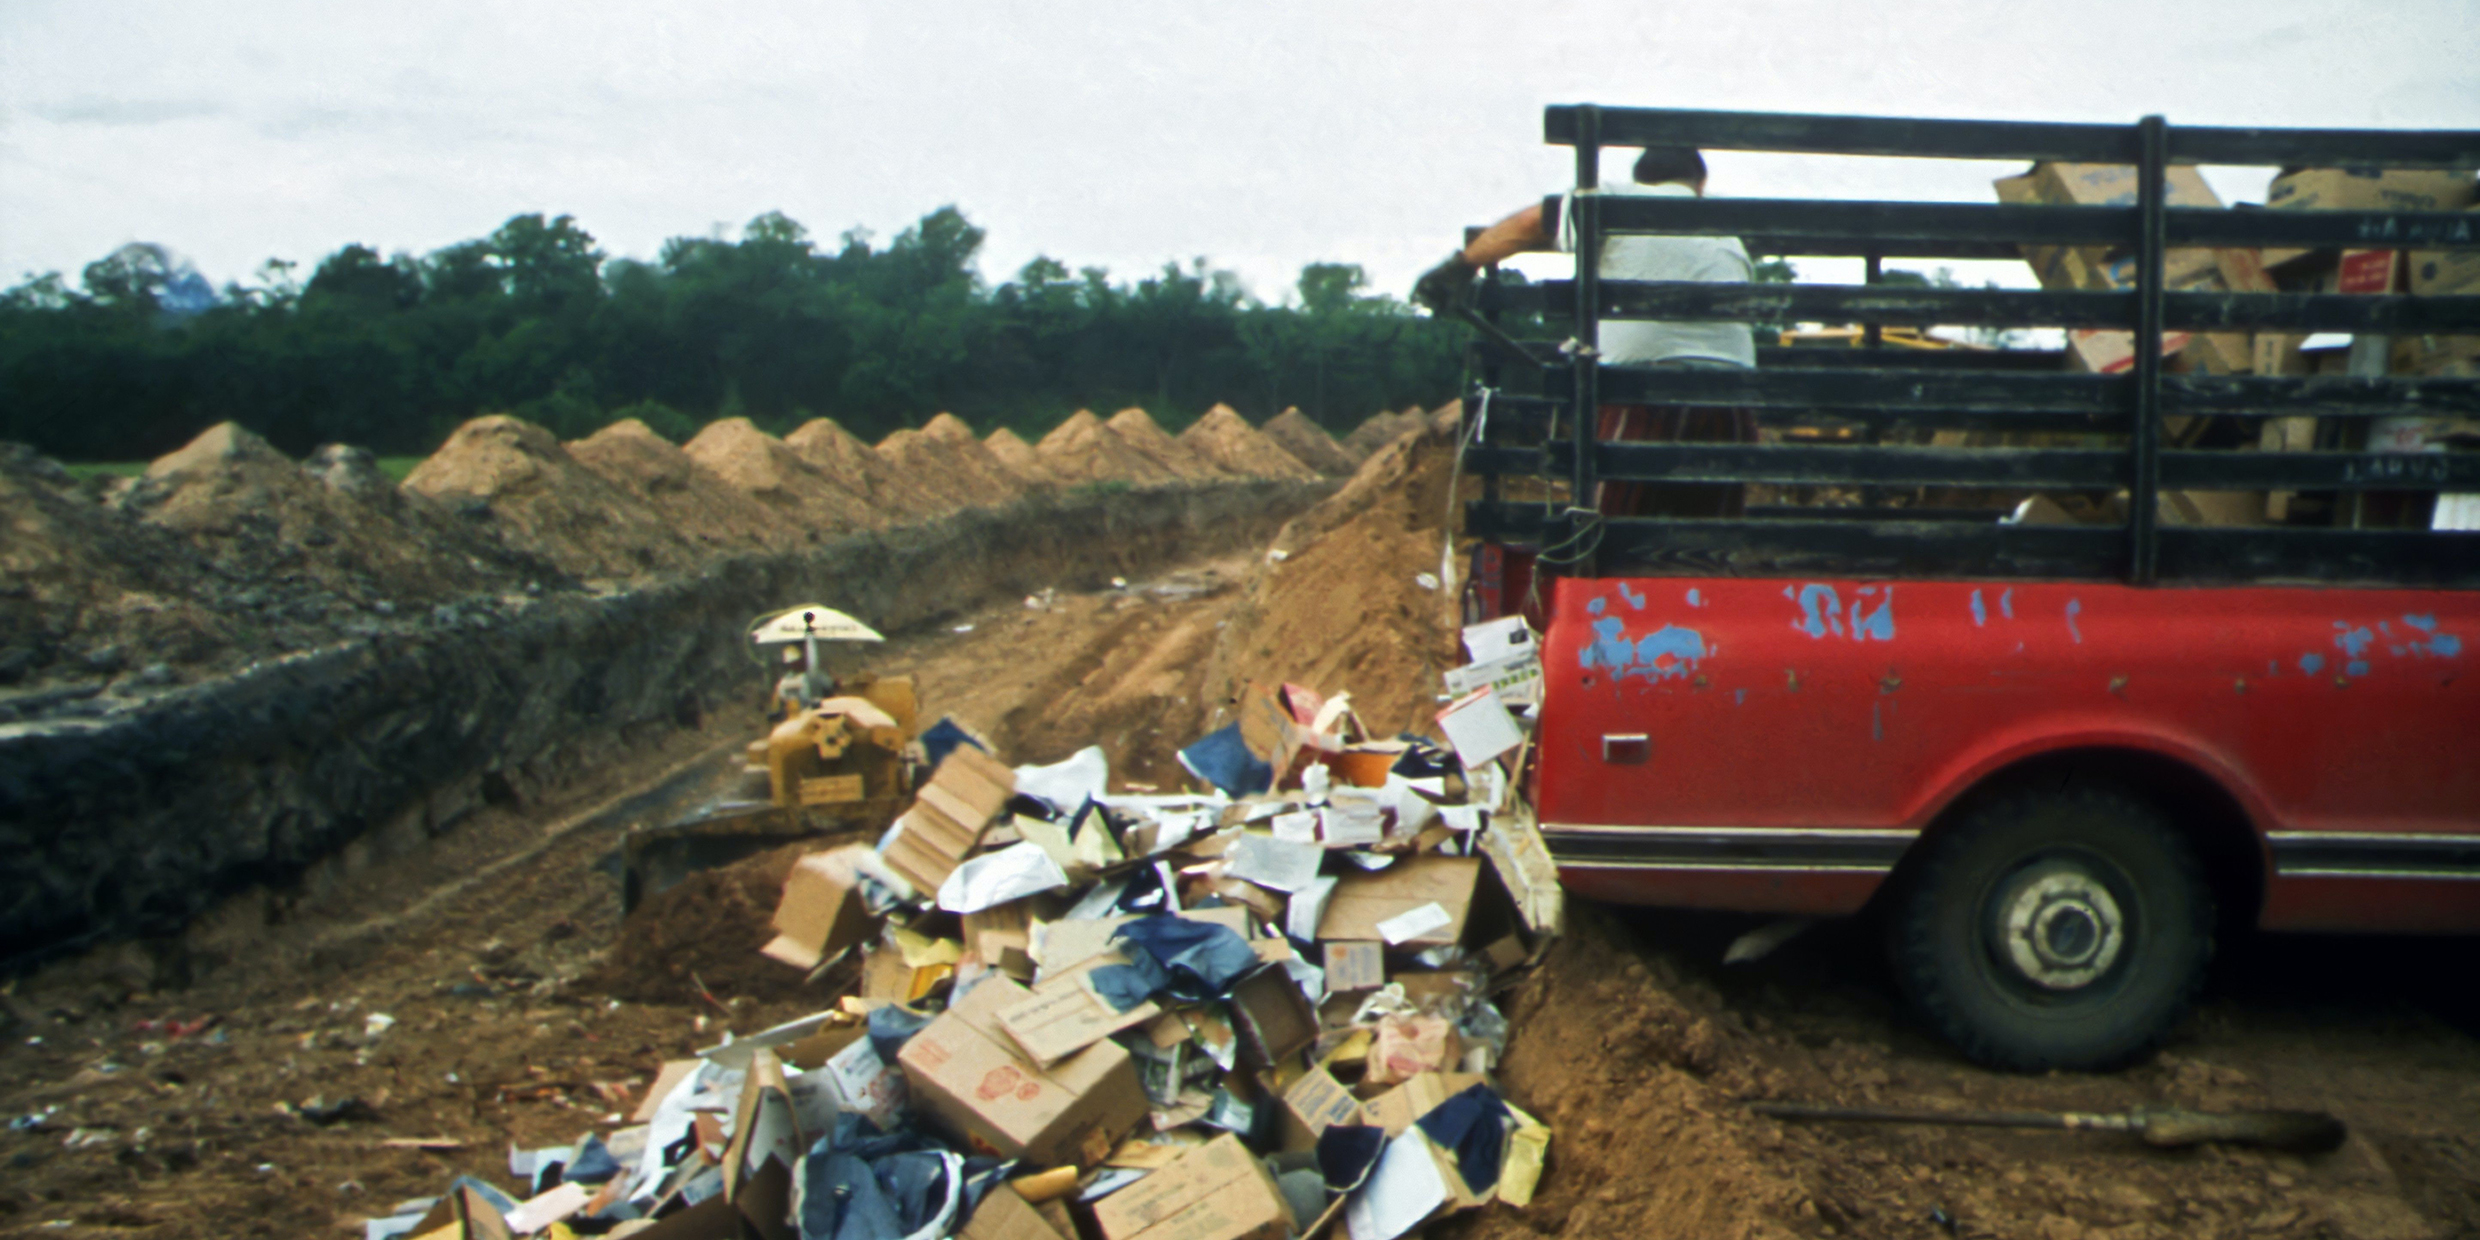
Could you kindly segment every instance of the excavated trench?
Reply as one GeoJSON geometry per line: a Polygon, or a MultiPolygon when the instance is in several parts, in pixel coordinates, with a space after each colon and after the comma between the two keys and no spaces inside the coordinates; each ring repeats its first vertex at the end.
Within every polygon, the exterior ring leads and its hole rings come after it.
{"type": "Polygon", "coordinates": [[[1044,587],[1080,589],[1268,541],[1283,522],[1334,489],[1331,482],[1241,481],[1170,487],[1039,492],[1013,503],[787,552],[723,557],[701,571],[618,591],[469,597],[413,632],[358,639],[259,662],[107,716],[0,723],[0,850],[18,860],[0,876],[0,973],[105,942],[173,935],[214,902],[241,891],[300,885],[326,869],[359,867],[419,847],[486,803],[520,801],[695,727],[709,706],[749,692],[757,679],[735,639],[752,614],[813,599],[848,611],[893,634],[1044,587]]]}

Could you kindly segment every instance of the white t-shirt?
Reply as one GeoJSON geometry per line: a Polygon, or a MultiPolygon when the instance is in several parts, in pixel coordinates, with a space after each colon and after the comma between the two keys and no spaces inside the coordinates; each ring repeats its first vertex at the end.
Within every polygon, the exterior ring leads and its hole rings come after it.
{"type": "MultiPolygon", "coordinates": [[[[1730,237],[1604,233],[1599,275],[1614,280],[1707,282],[1751,282],[1754,268],[1740,240],[1730,237]]],[[[1606,364],[1641,365],[1676,359],[1707,359],[1753,368],[1755,355],[1749,327],[1745,323],[1606,320],[1601,324],[1599,346],[1606,364]]],[[[1606,196],[1626,195],[1695,197],[1693,189],[1677,183],[1647,185],[1630,182],[1606,185],[1599,192],[1606,196]]],[[[1574,252],[1572,193],[1562,198],[1555,234],[1555,245],[1562,252],[1574,252]]]]}

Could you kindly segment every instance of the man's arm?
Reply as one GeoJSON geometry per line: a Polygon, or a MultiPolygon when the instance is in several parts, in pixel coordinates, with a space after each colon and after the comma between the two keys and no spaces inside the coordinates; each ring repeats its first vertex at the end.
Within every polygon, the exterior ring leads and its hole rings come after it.
{"type": "Polygon", "coordinates": [[[1462,258],[1469,265],[1479,267],[1493,264],[1519,253],[1552,249],[1553,239],[1544,222],[1542,206],[1536,202],[1489,227],[1463,249],[1462,258]]]}
{"type": "Polygon", "coordinates": [[[1553,238],[1545,227],[1541,205],[1536,203],[1515,213],[1484,230],[1471,243],[1421,277],[1413,289],[1413,300],[1443,314],[1466,302],[1477,270],[1518,253],[1551,249],[1553,238]]]}

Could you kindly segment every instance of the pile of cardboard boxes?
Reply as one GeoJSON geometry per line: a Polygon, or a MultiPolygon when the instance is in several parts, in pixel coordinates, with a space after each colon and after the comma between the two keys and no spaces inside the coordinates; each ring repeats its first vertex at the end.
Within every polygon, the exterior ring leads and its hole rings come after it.
{"type": "MultiPolygon", "coordinates": [[[[2174,291],[2445,295],[2480,295],[2480,251],[2321,250],[2171,249],[2165,260],[2165,286],[2174,291]]],[[[2275,332],[2169,333],[2162,340],[2168,369],[2209,374],[2480,376],[2480,337],[2409,336],[2370,341],[2275,332]]],[[[2265,210],[2480,211],[2472,170],[2285,169],[2267,186],[2265,210]]],[[[2443,497],[2433,506],[2423,502],[2304,504],[2292,493],[2174,496],[2162,519],[2178,524],[2399,524],[2425,517],[2439,528],[2458,527],[2465,497],[2443,497]]],[[[2469,419],[2416,416],[2368,419],[2327,419],[2301,416],[2264,419],[2253,445],[2271,451],[2439,452],[2480,447],[2480,426],[2469,419]]],[[[2131,207],[2136,201],[2136,170],[2128,166],[2045,163],[1994,184],[2002,203],[2131,207]]],[[[2133,255],[2123,248],[2026,246],[2025,257],[2043,288],[2057,290],[2127,290],[2135,287],[2133,255]]],[[[2124,372],[2134,361],[2130,332],[2075,329],[2066,338],[2070,366],[2096,373],[2124,372]]],[[[2166,201],[2172,207],[2219,207],[2223,205],[2195,168],[2175,166],[2167,171],[2166,201]]],[[[2174,419],[2168,432],[2183,445],[2208,432],[2209,419],[2174,419]]]]}
{"type": "Polygon", "coordinates": [[[1116,789],[1098,747],[1049,766],[1010,766],[952,723],[925,737],[935,774],[874,846],[851,845],[806,856],[787,879],[765,954],[820,985],[822,1011],[667,1066],[627,1126],[566,1149],[527,1154],[531,1198],[461,1182],[422,1219],[440,1236],[631,1234],[650,1240],[961,1237],[983,1240],[1229,1240],[1338,1234],[1388,1240],[1448,1212],[1527,1204],[1544,1167],[1551,1132],[1497,1091],[1492,1074],[1510,1030],[1494,999],[1544,949],[1560,918],[1556,876],[1514,788],[1542,678],[1533,634],[1516,618],[1467,630],[1473,663],[1450,674],[1439,726],[1449,743],[1370,735],[1348,699],[1289,684],[1251,689],[1234,723],[1182,751],[1196,792],[1116,789]],[[584,1164],[603,1173],[591,1182],[564,1173],[584,1164]]]}

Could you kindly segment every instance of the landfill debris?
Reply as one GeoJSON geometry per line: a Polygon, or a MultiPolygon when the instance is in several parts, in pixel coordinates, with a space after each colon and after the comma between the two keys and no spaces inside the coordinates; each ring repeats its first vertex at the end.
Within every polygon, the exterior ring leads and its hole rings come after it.
{"type": "MultiPolygon", "coordinates": [[[[568,1145],[509,1149],[510,1190],[468,1176],[366,1223],[367,1236],[475,1237],[631,1234],[655,1240],[924,1240],[953,1235],[990,1240],[1271,1240],[1345,1230],[1357,1240],[1392,1240],[1447,1212],[1528,1203],[1546,1163],[1551,1132],[1504,1096],[1490,1077],[1511,1030],[1490,996],[1538,957],[1561,923],[1555,882],[1515,774],[1531,738],[1523,685],[1539,678],[1535,636],[1517,620],[1466,630],[1472,662],[1448,680],[1472,682],[1439,717],[1443,738],[1371,735],[1343,692],[1252,686],[1236,719],[1181,751],[1194,790],[1119,789],[1099,746],[1046,766],[1006,766],[985,739],[949,722],[921,737],[934,772],[877,842],[811,852],[790,867],[762,954],[818,986],[818,1011],[663,1064],[640,1094],[568,1145]]],[[[296,1112],[315,1124],[371,1117],[364,1103],[311,1101],[296,1112]]],[[[366,1039],[392,1023],[369,1014],[366,1039]]]]}

